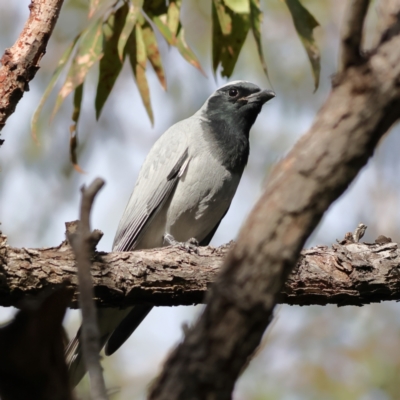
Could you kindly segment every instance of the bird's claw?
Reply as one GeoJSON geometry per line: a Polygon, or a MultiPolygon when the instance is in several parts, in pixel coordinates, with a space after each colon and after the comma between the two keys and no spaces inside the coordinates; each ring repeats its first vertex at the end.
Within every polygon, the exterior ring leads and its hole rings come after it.
{"type": "Polygon", "coordinates": [[[175,246],[176,246],[185,251],[189,253],[193,253],[198,254],[198,249],[199,243],[195,238],[191,238],[187,241],[186,242],[182,242],[176,241],[172,235],[170,234],[165,234],[164,237],[164,243],[168,245],[175,246]]]}
{"type": "Polygon", "coordinates": [[[190,238],[188,241],[181,243],[185,249],[188,253],[193,253],[198,254],[198,252],[199,242],[194,238],[190,238]]]}

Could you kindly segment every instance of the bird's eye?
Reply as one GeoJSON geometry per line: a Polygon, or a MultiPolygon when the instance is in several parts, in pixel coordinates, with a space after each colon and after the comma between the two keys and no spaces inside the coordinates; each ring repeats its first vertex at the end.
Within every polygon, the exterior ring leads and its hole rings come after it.
{"type": "Polygon", "coordinates": [[[236,97],[238,94],[238,90],[236,89],[230,89],[228,93],[230,97],[236,97]]]}

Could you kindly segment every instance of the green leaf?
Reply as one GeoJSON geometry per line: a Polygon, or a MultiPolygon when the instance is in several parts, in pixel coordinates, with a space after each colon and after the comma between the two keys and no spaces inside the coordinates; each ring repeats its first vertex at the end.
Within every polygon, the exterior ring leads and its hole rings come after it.
{"type": "Polygon", "coordinates": [[[118,42],[118,54],[121,61],[123,61],[124,56],[124,52],[125,46],[130,35],[135,25],[138,18],[139,13],[141,10],[143,4],[143,0],[133,0],[133,2],[129,4],[129,9],[128,13],[126,17],[125,23],[120,35],[118,42]]]}
{"type": "Polygon", "coordinates": [[[95,102],[96,118],[98,119],[101,113],[103,107],[110,93],[121,70],[123,64],[118,56],[119,50],[118,48],[120,35],[124,27],[124,23],[127,17],[129,9],[126,3],[125,3],[110,15],[104,25],[103,30],[103,56],[100,61],[99,70],[99,77],[95,102]]]}
{"type": "Polygon", "coordinates": [[[315,91],[318,90],[320,73],[320,52],[313,35],[313,31],[319,24],[310,12],[297,0],[285,0],[293,19],[294,25],[306,51],[311,64],[313,76],[314,76],[315,91]]]}
{"type": "Polygon", "coordinates": [[[126,47],[130,62],[144,106],[152,124],[154,124],[154,119],[151,105],[149,88],[146,76],[146,68],[147,58],[146,49],[143,37],[142,29],[140,25],[136,24],[135,28],[130,36],[126,47]]]}
{"type": "MultiPolygon", "coordinates": [[[[162,13],[154,13],[150,11],[149,15],[161,33],[170,45],[176,46],[176,39],[180,26],[180,14],[181,0],[173,0],[169,2],[168,8],[162,13]]],[[[164,11],[160,7],[159,11],[164,11]]]]}
{"type": "Polygon", "coordinates": [[[247,14],[250,13],[250,7],[249,0],[224,0],[225,5],[229,7],[233,12],[238,13],[243,13],[247,14]]]}
{"type": "Polygon", "coordinates": [[[76,126],[79,120],[83,95],[83,83],[77,87],[74,94],[73,105],[72,121],[73,121],[75,126],[74,130],[76,130],[76,126]]]}
{"type": "Polygon", "coordinates": [[[251,27],[256,43],[257,49],[259,56],[261,64],[266,75],[268,78],[267,66],[263,54],[261,39],[261,26],[263,15],[260,9],[260,0],[250,0],[250,21],[251,27]]]}
{"type": "Polygon", "coordinates": [[[231,33],[232,29],[232,19],[228,12],[226,8],[223,0],[213,0],[213,6],[214,4],[213,11],[215,6],[215,11],[218,18],[220,28],[223,35],[228,35],[231,33]]]}
{"type": "Polygon", "coordinates": [[[152,20],[161,33],[168,43],[168,44],[173,45],[175,44],[175,38],[173,34],[166,23],[166,18],[161,18],[164,16],[154,16],[152,20]]]}
{"type": "Polygon", "coordinates": [[[169,29],[173,36],[175,38],[178,31],[178,30],[180,22],[180,1],[175,2],[171,1],[168,8],[167,17],[167,24],[169,29]]]}
{"type": "Polygon", "coordinates": [[[85,173],[81,168],[78,163],[77,157],[78,137],[78,133],[77,126],[79,119],[81,110],[81,106],[83,95],[83,83],[76,88],[74,95],[72,119],[74,123],[70,128],[70,158],[71,162],[76,170],[81,173],[85,173]]]}
{"type": "Polygon", "coordinates": [[[89,70],[102,56],[102,19],[99,19],[92,22],[86,31],[82,35],[75,55],[65,81],[57,97],[56,103],[52,113],[53,117],[66,97],[81,84],[83,83],[89,70]]]}
{"type": "Polygon", "coordinates": [[[146,23],[142,27],[142,33],[143,39],[146,49],[147,56],[160,82],[160,83],[164,90],[167,88],[164,70],[162,64],[161,56],[160,55],[156,38],[155,34],[150,24],[146,20],[146,23]]]}
{"type": "Polygon", "coordinates": [[[38,121],[40,114],[47,99],[54,87],[58,79],[60,74],[65,66],[76,44],[80,37],[80,33],[79,35],[75,37],[74,41],[70,44],[61,57],[50,81],[46,89],[32,118],[31,123],[32,134],[35,141],[38,142],[37,132],[38,128],[38,121]]]}
{"type": "Polygon", "coordinates": [[[167,14],[161,14],[155,15],[148,13],[153,22],[170,45],[177,47],[183,58],[196,68],[204,75],[206,75],[203,70],[199,61],[194,53],[188,45],[185,39],[184,30],[179,20],[180,14],[181,0],[174,1],[170,1],[167,14]]]}
{"type": "Polygon", "coordinates": [[[220,64],[222,67],[221,75],[227,77],[231,76],[241,50],[248,33],[250,26],[250,18],[249,14],[239,14],[235,13],[229,8],[222,4],[221,0],[213,0],[212,7],[213,39],[213,69],[215,74],[220,64]],[[230,25],[226,22],[230,20],[230,25]],[[225,27],[221,25],[226,23],[225,27]]]}
{"type": "Polygon", "coordinates": [[[202,73],[205,77],[206,75],[201,66],[201,65],[196,56],[189,46],[187,44],[184,35],[184,29],[185,28],[181,27],[178,35],[176,44],[179,51],[185,60],[187,61],[196,68],[200,70],[201,74],[202,73]]]}
{"type": "Polygon", "coordinates": [[[150,18],[170,45],[173,45],[174,36],[168,26],[167,21],[168,17],[167,16],[168,8],[166,0],[146,0],[143,5],[143,10],[146,15],[150,18]]]}

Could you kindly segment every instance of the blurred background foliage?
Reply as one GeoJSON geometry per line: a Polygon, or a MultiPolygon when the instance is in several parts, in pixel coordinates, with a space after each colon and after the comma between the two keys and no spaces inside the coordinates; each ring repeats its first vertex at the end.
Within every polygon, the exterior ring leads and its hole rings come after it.
{"type": "MultiPolygon", "coordinates": [[[[117,13],[108,11],[113,2],[90,2],[103,8],[94,10],[88,21],[89,2],[84,0],[66,0],[40,70],[2,132],[5,141],[0,155],[0,221],[11,246],[36,247],[58,245],[64,237],[64,222],[78,218],[79,186],[98,176],[105,178],[107,185],[96,201],[92,221],[93,227],[103,230],[105,235],[99,245],[100,250],[109,251],[119,221],[145,156],[158,136],[175,122],[194,113],[217,87],[226,82],[231,68],[231,79],[245,79],[275,90],[278,96],[265,107],[252,130],[250,159],[232,206],[213,240],[215,246],[234,238],[256,199],[272,165],[285,154],[310,125],[329,92],[331,76],[336,72],[339,44],[339,34],[347,0],[301,0],[302,4],[321,25],[314,30],[315,41],[306,53],[303,46],[307,38],[291,18],[289,0],[260,0],[259,7],[263,17],[258,38],[250,24],[234,68],[216,59],[213,31],[213,20],[219,19],[217,6],[230,2],[188,0],[169,2],[179,9],[180,21],[173,24],[176,35],[173,43],[158,29],[149,28],[148,19],[139,17],[125,29],[126,44],[130,39],[136,55],[126,63],[116,62],[119,75],[101,79],[101,61],[107,68],[108,58],[92,57],[93,67],[85,71],[85,80],[73,80],[75,95],[61,106],[59,92],[65,99],[65,87],[79,47],[84,43],[78,40],[46,101],[41,101],[61,57],[80,32],[99,29],[95,21],[107,11],[109,18],[101,31],[106,41],[97,42],[114,54],[113,60],[123,60],[123,29],[115,36],[117,13]],[[316,69],[312,75],[309,57],[316,45],[320,50],[321,69],[318,89],[315,93],[316,69]],[[70,136],[78,127],[79,133],[75,156],[84,173],[76,172],[70,161],[70,136]],[[183,28],[186,46],[197,61],[185,59],[176,41],[183,28]],[[147,50],[145,58],[137,45],[140,35],[143,43],[157,43],[158,53],[147,50]],[[30,122],[35,111],[40,104],[44,104],[36,121],[36,140],[32,138],[30,122]],[[143,94],[145,89],[134,83],[145,70],[150,102],[143,94]],[[99,81],[112,82],[105,95],[97,90],[99,81]]],[[[361,307],[280,307],[259,351],[239,380],[234,393],[234,400],[283,399],[287,400],[334,399],[385,400],[399,398],[400,346],[400,308],[396,302],[361,307]]],[[[369,226],[364,241],[371,242],[381,233],[399,242],[399,194],[400,182],[399,135],[396,127],[380,144],[375,155],[348,190],[329,210],[307,245],[330,244],[362,222],[369,226]]],[[[168,352],[182,337],[181,324],[192,322],[203,307],[156,308],[119,352],[104,361],[106,380],[116,399],[144,399],[147,387],[158,372],[168,352]]],[[[0,49],[11,46],[19,34],[28,15],[29,0],[14,2],[0,0],[0,49]]],[[[373,45],[378,21],[377,1],[371,1],[364,41],[367,48],[373,45]]],[[[73,334],[79,323],[78,312],[70,312],[66,319],[67,330],[73,334]]],[[[4,308],[0,310],[1,321],[7,320],[14,311],[4,308]]],[[[87,381],[79,386],[80,398],[87,398],[87,381]]],[[[165,15],[165,2],[159,1],[161,15],[165,15]]],[[[115,2],[114,11],[123,4],[115,2]]]]}
{"type": "MultiPolygon", "coordinates": [[[[70,158],[76,170],[83,172],[77,163],[78,126],[83,96],[83,86],[90,69],[99,61],[98,81],[95,100],[96,119],[99,118],[104,105],[111,92],[124,64],[125,58],[129,60],[142,101],[152,125],[154,120],[146,71],[147,61],[151,64],[163,88],[167,89],[163,66],[156,36],[156,30],[169,45],[177,48],[182,57],[206,76],[197,57],[186,42],[182,22],[182,0],[149,0],[145,2],[141,0],[90,0],[88,7],[88,19],[83,30],[79,32],[60,58],[57,66],[32,119],[32,129],[33,137],[37,142],[38,120],[45,103],[63,70],[67,68],[66,78],[58,93],[52,114],[54,116],[67,96],[74,92],[72,120],[73,124],[70,128],[70,158]]],[[[263,54],[261,36],[262,13],[259,0],[212,0],[212,42],[213,72],[229,78],[232,74],[244,43],[250,30],[253,34],[261,64],[267,77],[267,67],[263,54]]],[[[313,36],[313,29],[318,26],[318,22],[298,0],[285,0],[293,19],[294,25],[305,48],[311,64],[316,89],[318,88],[320,69],[320,55],[313,36]]]]}

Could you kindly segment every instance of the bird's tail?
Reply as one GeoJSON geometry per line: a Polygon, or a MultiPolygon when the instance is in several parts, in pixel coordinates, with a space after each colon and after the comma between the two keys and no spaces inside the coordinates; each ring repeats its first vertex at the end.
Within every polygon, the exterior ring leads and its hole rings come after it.
{"type": "Polygon", "coordinates": [[[109,337],[107,341],[105,349],[105,353],[107,356],[111,355],[127,340],[140,324],[148,314],[154,306],[144,305],[137,305],[132,308],[123,320],[119,323],[117,327],[109,337]]]}
{"type": "MultiPolygon", "coordinates": [[[[81,329],[80,327],[76,335],[70,342],[66,348],[65,353],[66,362],[68,367],[71,387],[74,388],[79,383],[86,373],[86,369],[84,363],[80,341],[80,335],[81,329]]],[[[120,310],[113,308],[103,308],[97,309],[98,326],[100,334],[100,349],[102,349],[110,337],[119,325],[134,307],[131,307],[126,309],[120,310]]]]}

